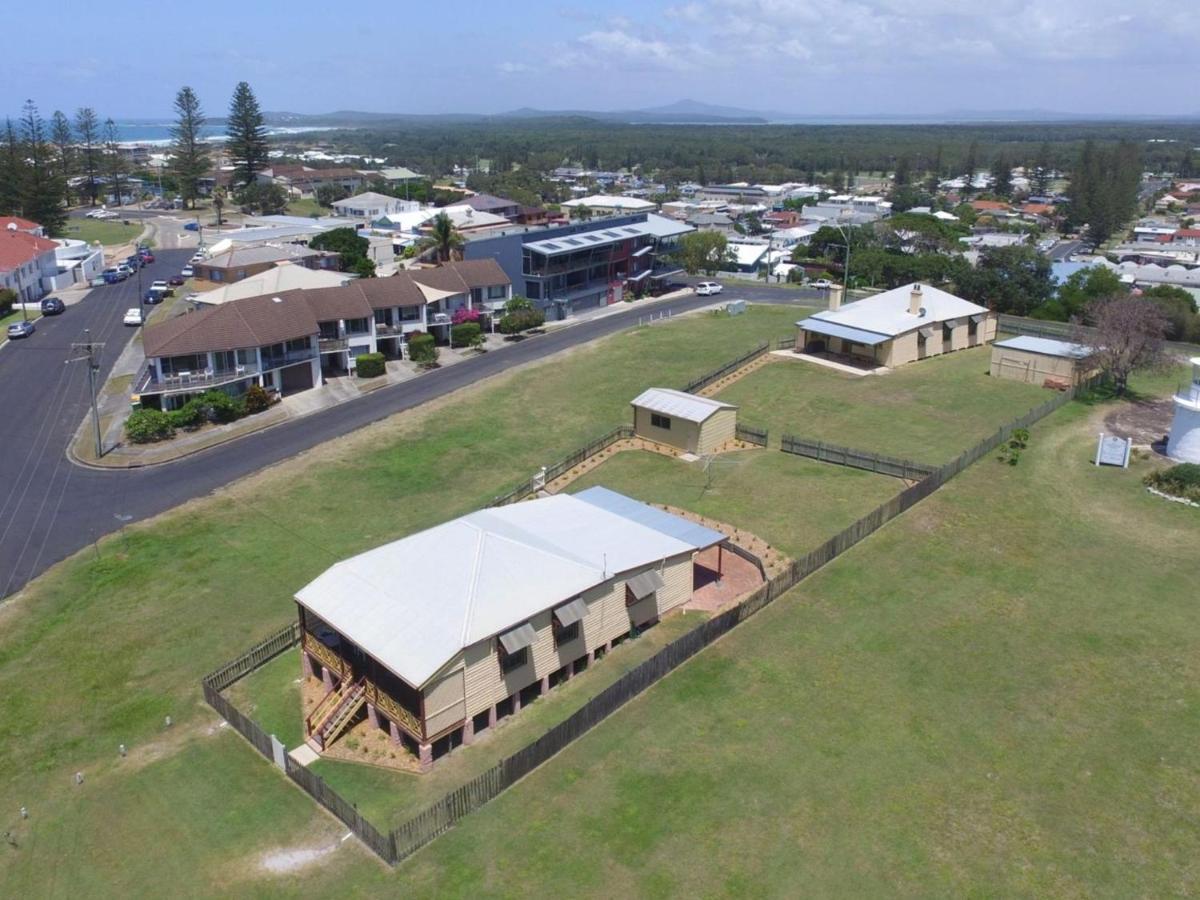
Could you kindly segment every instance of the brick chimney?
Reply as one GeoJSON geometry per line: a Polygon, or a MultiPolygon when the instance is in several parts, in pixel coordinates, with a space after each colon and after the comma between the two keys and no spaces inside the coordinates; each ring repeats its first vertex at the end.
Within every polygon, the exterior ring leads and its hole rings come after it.
{"type": "Polygon", "coordinates": [[[842,303],[844,291],[844,287],[840,285],[833,285],[829,290],[829,296],[828,307],[829,311],[835,311],[839,309],[842,303]]]}
{"type": "Polygon", "coordinates": [[[921,311],[923,304],[922,286],[918,283],[913,285],[910,295],[909,313],[915,316],[921,315],[921,311]]]}

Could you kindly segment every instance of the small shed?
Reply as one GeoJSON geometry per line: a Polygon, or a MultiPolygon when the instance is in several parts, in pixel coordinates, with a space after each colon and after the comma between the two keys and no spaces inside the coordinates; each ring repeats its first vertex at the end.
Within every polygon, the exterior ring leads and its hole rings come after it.
{"type": "Polygon", "coordinates": [[[634,430],[638,436],[699,455],[712,453],[719,447],[735,438],[737,408],[731,404],[681,391],[663,388],[649,388],[632,401],[634,413],[634,430]]]}
{"type": "Polygon", "coordinates": [[[1052,339],[1028,336],[1018,336],[993,343],[990,370],[991,376],[1026,382],[1032,384],[1054,386],[1074,386],[1095,372],[1090,348],[1076,343],[1052,339]]]}

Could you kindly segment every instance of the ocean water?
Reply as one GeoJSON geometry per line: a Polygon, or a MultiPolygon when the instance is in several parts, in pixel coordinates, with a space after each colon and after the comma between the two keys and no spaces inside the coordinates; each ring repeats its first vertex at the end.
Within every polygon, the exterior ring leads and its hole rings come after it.
{"type": "MultiPolygon", "coordinates": [[[[170,130],[174,123],[166,119],[124,119],[114,121],[117,131],[119,142],[158,145],[168,145],[171,141],[170,130]]],[[[334,130],[329,127],[270,127],[266,129],[268,136],[274,136],[315,131],[334,130]]],[[[202,138],[209,141],[223,141],[226,136],[225,125],[221,124],[207,124],[201,131],[202,138]]]]}

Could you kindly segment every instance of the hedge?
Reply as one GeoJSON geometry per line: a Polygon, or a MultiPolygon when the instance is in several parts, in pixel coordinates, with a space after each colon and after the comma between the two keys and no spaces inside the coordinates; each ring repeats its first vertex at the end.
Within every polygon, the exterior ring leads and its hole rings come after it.
{"type": "Polygon", "coordinates": [[[386,371],[385,358],[383,354],[378,352],[358,355],[356,359],[356,371],[359,378],[370,378],[384,375],[386,371]]]}
{"type": "Polygon", "coordinates": [[[270,398],[266,390],[258,385],[251,385],[244,394],[244,402],[245,410],[248,415],[262,412],[269,408],[270,404],[270,398]]]}
{"type": "Polygon", "coordinates": [[[451,346],[456,347],[468,347],[475,346],[481,341],[482,331],[478,322],[469,321],[451,326],[451,346]]]}
{"type": "Polygon", "coordinates": [[[1164,493],[1196,502],[1200,502],[1200,464],[1182,463],[1165,470],[1153,472],[1144,477],[1144,483],[1164,493]]]}
{"type": "Polygon", "coordinates": [[[504,315],[498,323],[498,327],[502,334],[511,335],[542,326],[545,321],[545,315],[541,310],[531,309],[517,309],[504,315]]]}
{"type": "Polygon", "coordinates": [[[438,352],[433,335],[422,333],[410,335],[407,342],[409,350],[409,354],[412,361],[422,363],[435,363],[438,357],[438,352]]]}
{"type": "Polygon", "coordinates": [[[125,432],[128,439],[134,443],[146,443],[160,441],[171,437],[174,433],[174,425],[169,414],[157,409],[149,408],[134,410],[125,423],[125,432]]]}

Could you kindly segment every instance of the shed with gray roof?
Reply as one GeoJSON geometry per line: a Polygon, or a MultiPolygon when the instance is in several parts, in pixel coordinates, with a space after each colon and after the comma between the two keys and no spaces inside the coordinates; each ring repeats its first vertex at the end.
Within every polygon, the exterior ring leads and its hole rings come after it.
{"type": "Polygon", "coordinates": [[[721,401],[667,388],[649,388],[632,401],[635,435],[697,455],[712,453],[735,438],[737,406],[721,401]]]}

